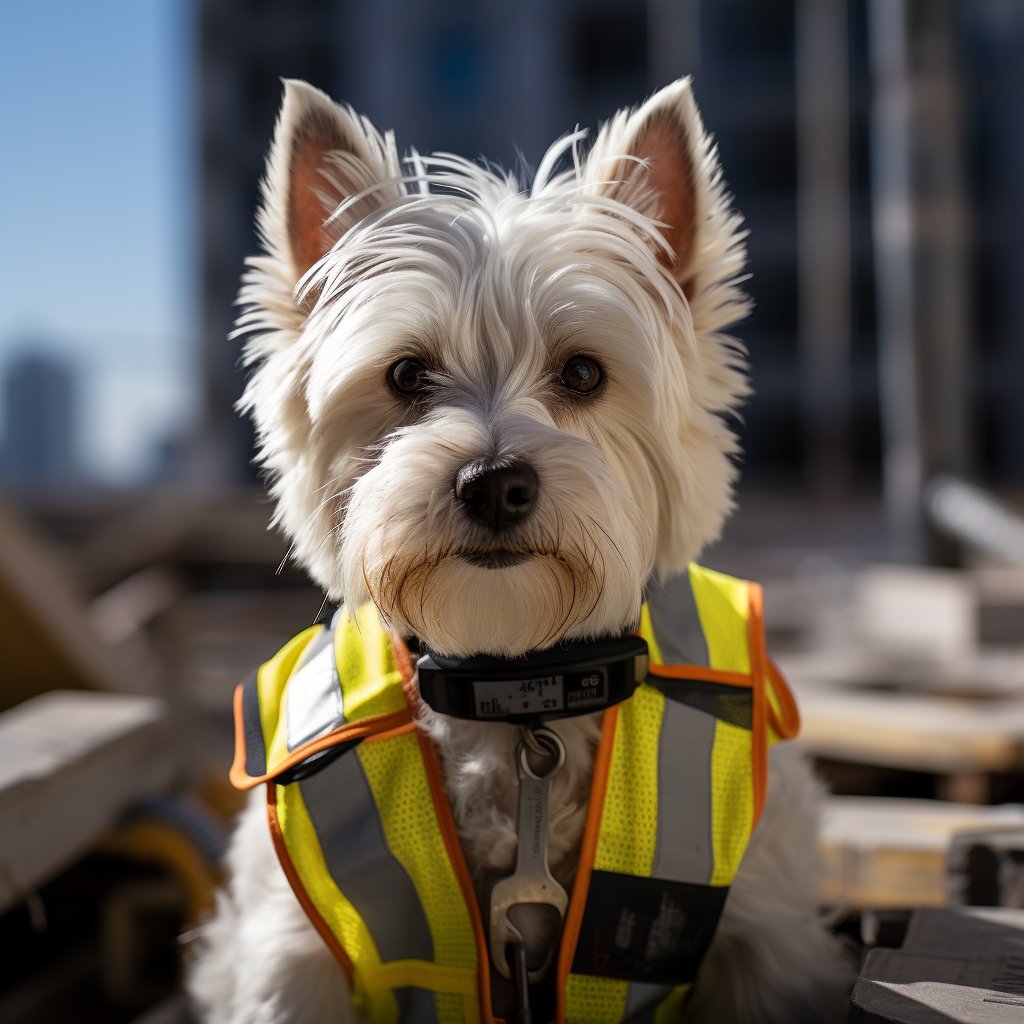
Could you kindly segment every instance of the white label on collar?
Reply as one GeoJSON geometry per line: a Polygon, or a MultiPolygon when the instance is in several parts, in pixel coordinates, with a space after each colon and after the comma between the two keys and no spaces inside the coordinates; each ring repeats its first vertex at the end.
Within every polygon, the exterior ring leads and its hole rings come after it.
{"type": "Polygon", "coordinates": [[[544,713],[560,710],[564,707],[563,676],[558,675],[529,679],[497,681],[473,681],[477,717],[481,718],[511,715],[544,713]]]}

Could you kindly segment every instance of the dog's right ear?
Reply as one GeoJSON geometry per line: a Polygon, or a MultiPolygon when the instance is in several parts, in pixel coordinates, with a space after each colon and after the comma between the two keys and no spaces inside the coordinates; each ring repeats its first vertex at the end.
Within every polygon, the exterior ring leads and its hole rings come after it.
{"type": "Polygon", "coordinates": [[[346,231],[374,211],[392,203],[403,193],[397,181],[401,173],[393,136],[381,134],[365,119],[350,109],[334,103],[326,94],[299,80],[287,80],[262,188],[263,202],[256,221],[262,240],[293,285],[336,244],[346,231]]]}
{"type": "MultiPolygon", "coordinates": [[[[741,273],[745,258],[740,218],[733,212],[721,176],[714,147],[704,130],[688,77],[662,88],[637,110],[622,109],[601,128],[585,166],[585,180],[599,192],[647,216],[659,224],[663,244],[658,249],[658,258],[680,285],[692,306],[699,301],[714,308],[721,297],[720,289],[741,273]]],[[[745,303],[737,297],[735,308],[738,316],[745,312],[745,303]]]]}

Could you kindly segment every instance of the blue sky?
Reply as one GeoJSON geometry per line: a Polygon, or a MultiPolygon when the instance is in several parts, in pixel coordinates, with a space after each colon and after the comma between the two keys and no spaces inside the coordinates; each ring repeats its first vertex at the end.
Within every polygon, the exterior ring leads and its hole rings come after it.
{"type": "Polygon", "coordinates": [[[128,479],[143,466],[153,439],[192,416],[192,369],[197,357],[192,245],[195,211],[191,193],[195,159],[192,123],[192,12],[189,0],[4,0],[0,17],[0,93],[4,98],[4,123],[0,138],[0,363],[31,343],[68,356],[81,371],[83,390],[83,449],[92,470],[111,479],[128,479]]]}

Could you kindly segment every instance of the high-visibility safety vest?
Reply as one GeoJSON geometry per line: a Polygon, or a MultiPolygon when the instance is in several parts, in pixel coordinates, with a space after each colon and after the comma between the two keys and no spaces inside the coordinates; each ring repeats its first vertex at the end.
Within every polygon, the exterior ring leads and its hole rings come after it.
{"type": "MultiPolygon", "coordinates": [[[[443,785],[437,752],[414,724],[417,702],[409,653],[386,629],[372,604],[300,633],[235,692],[236,754],[230,779],[241,790],[267,784],[269,825],[281,864],[302,906],[348,976],[356,1006],[372,1024],[412,1021],[418,1024],[494,1024],[486,933],[443,785]]],[[[556,961],[556,1024],[675,1021],[709,942],[765,798],[768,743],[795,735],[799,721],[792,696],[766,656],[760,587],[692,564],[687,573],[653,588],[638,629],[649,645],[650,674],[629,699],[604,711],[580,856],[556,961]]]]}

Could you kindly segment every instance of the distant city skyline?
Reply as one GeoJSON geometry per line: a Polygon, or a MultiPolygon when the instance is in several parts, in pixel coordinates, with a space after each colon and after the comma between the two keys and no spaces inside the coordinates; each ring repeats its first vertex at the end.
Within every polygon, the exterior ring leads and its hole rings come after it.
{"type": "MultiPolygon", "coordinates": [[[[752,316],[739,331],[751,354],[754,395],[744,415],[745,479],[804,479],[813,431],[803,411],[813,407],[800,297],[816,294],[803,275],[798,223],[800,126],[794,88],[798,52],[792,4],[739,0],[637,5],[625,0],[473,5],[406,1],[305,0],[293,5],[211,0],[6,0],[0,37],[0,84],[10,98],[0,143],[4,187],[0,194],[0,369],[26,343],[71,361],[81,379],[83,468],[94,478],[127,484],[148,470],[153,447],[201,419],[204,479],[221,484],[246,479],[252,439],[231,409],[241,385],[238,344],[227,341],[243,255],[253,252],[252,213],[283,76],[302,75],[365,111],[406,144],[507,158],[517,144],[536,160],[538,143],[578,123],[589,125],[677,75],[693,69],[701,106],[728,170],[728,181],[750,229],[752,316]]],[[[965,129],[964,188],[957,202],[971,239],[960,254],[970,271],[970,369],[958,392],[978,421],[973,450],[977,471],[1008,482],[1024,480],[1024,416],[1014,384],[1024,368],[1024,294],[1017,285],[1023,146],[1018,126],[1024,103],[1024,7],[1006,0],[978,0],[976,4],[920,6],[946,17],[952,74],[965,129]]],[[[876,480],[886,438],[878,388],[882,346],[876,322],[879,234],[873,233],[876,83],[867,7],[850,5],[847,47],[851,73],[833,98],[849,108],[849,258],[839,291],[850,296],[849,353],[833,383],[850,411],[849,429],[832,431],[855,480],[876,480]]]]}
{"type": "Polygon", "coordinates": [[[0,90],[19,99],[7,108],[0,148],[5,187],[0,192],[0,227],[6,242],[0,253],[0,367],[29,347],[75,365],[81,385],[82,461],[88,474],[112,482],[128,482],[147,469],[156,441],[192,415],[197,339],[195,307],[192,3],[186,0],[17,0],[5,4],[0,38],[0,90]]]}
{"type": "Polygon", "coordinates": [[[0,437],[0,482],[15,489],[58,485],[68,481],[77,481],[81,473],[78,430],[80,419],[80,389],[74,366],[63,359],[29,349],[7,361],[4,367],[1,393],[3,400],[2,433],[0,437]]]}

